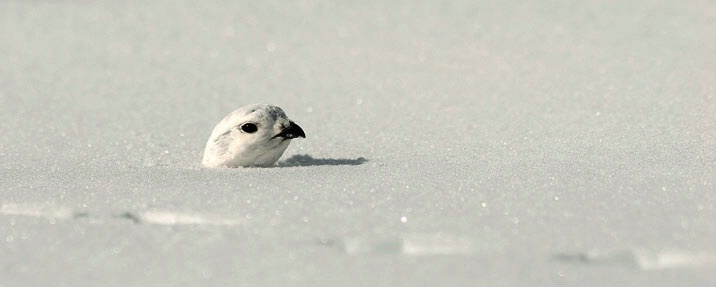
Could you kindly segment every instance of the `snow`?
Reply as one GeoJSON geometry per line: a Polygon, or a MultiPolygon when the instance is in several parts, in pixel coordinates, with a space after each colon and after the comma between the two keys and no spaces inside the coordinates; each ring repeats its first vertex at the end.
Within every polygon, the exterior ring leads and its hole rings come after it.
{"type": "Polygon", "coordinates": [[[292,286],[572,285],[707,286],[716,284],[716,214],[716,56],[716,5],[710,1],[464,1],[460,2],[402,1],[306,1],[223,2],[155,1],[88,2],[0,1],[0,278],[0,285],[107,286],[187,285],[292,286]],[[227,113],[249,103],[277,104],[305,130],[307,138],[294,140],[275,168],[201,169],[202,149],[214,125],[227,113]]]}

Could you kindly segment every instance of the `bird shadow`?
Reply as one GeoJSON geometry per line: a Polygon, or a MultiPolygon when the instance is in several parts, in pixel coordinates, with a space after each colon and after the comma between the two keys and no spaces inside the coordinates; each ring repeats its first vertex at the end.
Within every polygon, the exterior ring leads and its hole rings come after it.
{"type": "Polygon", "coordinates": [[[360,157],[353,159],[345,159],[323,158],[314,158],[307,154],[302,155],[295,155],[287,159],[282,161],[277,164],[278,167],[287,167],[310,166],[314,166],[331,165],[335,166],[342,165],[360,165],[368,161],[366,158],[360,157]]]}

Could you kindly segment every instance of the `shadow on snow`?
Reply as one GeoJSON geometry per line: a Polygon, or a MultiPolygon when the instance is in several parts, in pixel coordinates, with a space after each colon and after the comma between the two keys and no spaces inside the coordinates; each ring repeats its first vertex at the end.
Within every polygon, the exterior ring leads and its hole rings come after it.
{"type": "Polygon", "coordinates": [[[360,157],[353,159],[345,159],[323,158],[314,158],[309,155],[305,154],[303,155],[295,155],[285,160],[278,163],[278,167],[286,167],[309,166],[334,165],[334,166],[341,165],[360,165],[368,161],[366,158],[360,157]]]}

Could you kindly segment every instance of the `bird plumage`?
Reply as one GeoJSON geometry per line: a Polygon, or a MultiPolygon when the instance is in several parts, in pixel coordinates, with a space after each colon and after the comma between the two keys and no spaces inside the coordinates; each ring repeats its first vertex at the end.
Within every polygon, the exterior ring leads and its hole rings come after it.
{"type": "Polygon", "coordinates": [[[284,111],[280,107],[264,104],[252,104],[238,109],[229,114],[215,126],[205,148],[202,164],[207,167],[265,167],[273,165],[281,156],[293,138],[300,137],[305,138],[305,134],[301,127],[289,120],[284,111]]]}

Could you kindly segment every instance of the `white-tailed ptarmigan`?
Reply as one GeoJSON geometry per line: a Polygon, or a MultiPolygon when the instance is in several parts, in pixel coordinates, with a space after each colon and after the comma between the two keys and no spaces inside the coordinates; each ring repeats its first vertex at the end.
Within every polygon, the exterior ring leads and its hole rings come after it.
{"type": "Polygon", "coordinates": [[[202,164],[207,167],[266,167],[271,166],[280,158],[292,139],[299,137],[305,138],[305,133],[301,127],[289,119],[280,107],[264,104],[252,104],[238,109],[229,114],[215,126],[210,137],[207,142],[203,157],[202,164]]]}

